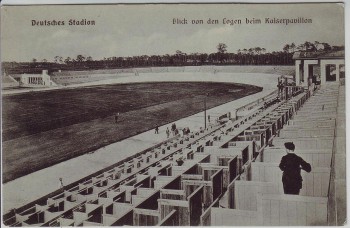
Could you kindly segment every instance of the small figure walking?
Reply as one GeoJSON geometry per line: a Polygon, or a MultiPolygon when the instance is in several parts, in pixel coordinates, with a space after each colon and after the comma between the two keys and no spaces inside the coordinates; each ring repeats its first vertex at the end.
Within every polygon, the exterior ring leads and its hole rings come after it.
{"type": "Polygon", "coordinates": [[[320,75],[317,75],[315,81],[316,79],[315,85],[315,89],[319,89],[321,84],[321,80],[320,75]]]}
{"type": "Polygon", "coordinates": [[[292,142],[287,142],[284,144],[287,151],[287,155],[283,156],[279,166],[280,168],[283,172],[282,179],[284,191],[285,194],[288,194],[299,195],[300,190],[302,187],[302,182],[303,180],[301,176],[301,169],[305,170],[307,172],[311,172],[311,165],[303,160],[302,158],[298,156],[294,153],[295,147],[294,143],[292,142]]]}
{"type": "Polygon", "coordinates": [[[278,79],[278,85],[277,83],[278,91],[278,97],[281,97],[283,92],[283,86],[282,79],[280,79],[282,80],[278,79]]]}
{"type": "Polygon", "coordinates": [[[59,178],[59,184],[58,185],[60,186],[58,186],[60,190],[64,190],[64,186],[62,178],[59,178]]]}
{"type": "Polygon", "coordinates": [[[156,125],[155,132],[155,134],[159,134],[159,129],[158,125],[156,125]]]}
{"type": "Polygon", "coordinates": [[[119,111],[115,116],[115,123],[117,123],[119,118],[119,114],[120,116],[119,111]]]}
{"type": "Polygon", "coordinates": [[[184,162],[182,158],[183,157],[179,157],[176,161],[178,166],[182,166],[184,162]]]}
{"type": "Polygon", "coordinates": [[[210,124],[210,115],[208,115],[208,121],[210,124]]]}
{"type": "Polygon", "coordinates": [[[170,131],[168,127],[167,126],[166,133],[168,139],[170,135],[170,131]]]}
{"type": "Polygon", "coordinates": [[[175,131],[176,129],[176,125],[174,122],[171,127],[171,129],[174,137],[176,135],[175,131]]]}

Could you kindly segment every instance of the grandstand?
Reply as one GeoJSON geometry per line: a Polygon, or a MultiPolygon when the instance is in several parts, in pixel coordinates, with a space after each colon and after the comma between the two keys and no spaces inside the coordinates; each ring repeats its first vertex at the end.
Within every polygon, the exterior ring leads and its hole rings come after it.
{"type": "MultiPolygon", "coordinates": [[[[167,67],[157,67],[137,68],[115,69],[88,70],[84,71],[61,71],[50,73],[51,83],[55,86],[69,86],[89,84],[89,83],[116,80],[128,77],[136,76],[140,76],[140,74],[145,74],[145,75],[162,73],[163,74],[173,73],[174,74],[196,74],[203,73],[201,74],[233,73],[231,72],[240,73],[250,73],[271,74],[290,75],[294,75],[294,66],[222,66],[205,65],[201,66],[189,66],[167,67]]],[[[4,75],[2,81],[2,87],[5,89],[9,89],[20,86],[18,82],[23,75],[17,75],[15,74],[11,76],[4,75]],[[13,77],[17,78],[19,80],[15,80],[13,77]]],[[[36,88],[36,90],[40,89],[40,86],[30,85],[28,83],[24,83],[21,87],[31,87],[36,88]]],[[[38,75],[24,74],[25,77],[42,77],[38,73],[38,75]]],[[[19,92],[24,90],[17,90],[19,92]]]]}
{"type": "Polygon", "coordinates": [[[113,78],[128,77],[135,75],[136,70],[135,70],[131,68],[127,69],[119,69],[105,70],[83,71],[72,71],[54,72],[51,77],[52,80],[56,83],[62,85],[67,85],[84,83],[88,82],[99,81],[113,78]]]}
{"type": "Polygon", "coordinates": [[[203,66],[189,66],[167,67],[158,67],[138,68],[116,69],[93,70],[89,71],[69,71],[55,72],[51,75],[51,79],[57,84],[66,86],[71,85],[102,81],[111,80],[117,80],[121,78],[134,76],[138,76],[141,74],[152,74],[165,73],[188,74],[211,73],[211,74],[218,73],[254,73],[269,74],[294,75],[294,66],[221,66],[205,65],[203,66]]]}
{"type": "Polygon", "coordinates": [[[238,116],[223,124],[214,125],[208,128],[165,141],[143,152],[104,169],[83,179],[71,184],[65,190],[59,190],[4,215],[4,223],[9,226],[118,226],[122,225],[145,226],[157,225],[164,226],[228,225],[337,225],[344,223],[346,213],[341,209],[345,207],[345,167],[341,158],[345,156],[344,107],[344,86],[330,83],[322,86],[314,93],[299,87],[291,87],[293,94],[289,99],[278,101],[271,97],[266,99],[267,106],[257,101],[255,108],[247,109],[245,115],[238,116]],[[300,156],[312,164],[311,173],[303,173],[303,187],[299,196],[283,194],[281,183],[281,172],[278,167],[279,160],[284,153],[283,142],[293,141],[300,156]],[[177,162],[180,157],[185,162],[181,165],[177,162]]]}

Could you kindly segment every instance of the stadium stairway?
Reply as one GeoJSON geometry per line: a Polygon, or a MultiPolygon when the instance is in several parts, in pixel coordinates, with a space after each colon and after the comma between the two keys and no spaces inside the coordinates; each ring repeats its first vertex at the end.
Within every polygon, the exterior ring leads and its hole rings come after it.
{"type": "MultiPolygon", "coordinates": [[[[250,177],[235,181],[233,189],[234,199],[234,209],[211,208],[211,225],[279,225],[283,226],[290,225],[296,226],[317,225],[329,225],[328,207],[330,179],[332,158],[334,152],[336,123],[339,93],[344,93],[344,89],[339,89],[339,85],[326,85],[316,92],[303,106],[287,124],[272,141],[271,145],[260,152],[259,156],[252,163],[248,172],[250,177]],[[282,182],[282,172],[278,166],[281,159],[286,153],[284,146],[284,142],[294,142],[296,149],[296,154],[300,156],[312,165],[312,171],[308,173],[302,170],[303,186],[299,195],[288,195],[284,194],[282,182]]],[[[344,98],[340,101],[344,107],[344,98]]],[[[339,111],[345,114],[344,110],[339,111]]],[[[341,145],[345,145],[344,141],[341,145]]]]}
{"type": "Polygon", "coordinates": [[[8,88],[17,87],[19,86],[19,82],[17,81],[12,77],[9,75],[5,75],[5,73],[2,77],[2,83],[1,81],[2,88],[8,88]]]}

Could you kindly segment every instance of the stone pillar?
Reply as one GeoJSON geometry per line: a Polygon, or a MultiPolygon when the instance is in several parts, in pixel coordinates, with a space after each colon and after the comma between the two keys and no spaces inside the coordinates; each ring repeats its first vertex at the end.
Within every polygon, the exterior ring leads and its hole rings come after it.
{"type": "Polygon", "coordinates": [[[319,61],[321,62],[320,65],[320,70],[321,76],[320,74],[321,81],[321,85],[326,83],[326,65],[324,61],[323,60],[319,61]]]}
{"type": "Polygon", "coordinates": [[[296,60],[295,63],[295,82],[297,86],[300,84],[300,73],[299,68],[300,70],[300,65],[301,61],[300,60],[296,60]]]}
{"type": "Polygon", "coordinates": [[[309,65],[305,59],[304,61],[304,67],[303,71],[304,77],[303,76],[304,86],[306,82],[306,84],[307,84],[309,76],[309,65]]]}
{"type": "Polygon", "coordinates": [[[336,66],[336,82],[339,82],[340,78],[340,68],[339,64],[335,64],[336,66]]]}

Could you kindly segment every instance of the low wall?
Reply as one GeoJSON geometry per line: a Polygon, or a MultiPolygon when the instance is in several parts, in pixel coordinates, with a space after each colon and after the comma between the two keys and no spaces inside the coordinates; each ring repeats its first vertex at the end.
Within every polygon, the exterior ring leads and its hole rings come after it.
{"type": "Polygon", "coordinates": [[[87,82],[97,81],[109,79],[114,79],[120,77],[124,77],[139,76],[139,74],[156,73],[210,73],[214,74],[219,73],[252,73],[273,74],[290,75],[294,75],[294,66],[214,66],[210,65],[208,66],[191,66],[169,67],[157,67],[137,68],[115,69],[103,69],[99,70],[79,71],[70,71],[54,72],[51,77],[54,82],[63,85],[77,84],[87,82]]]}

